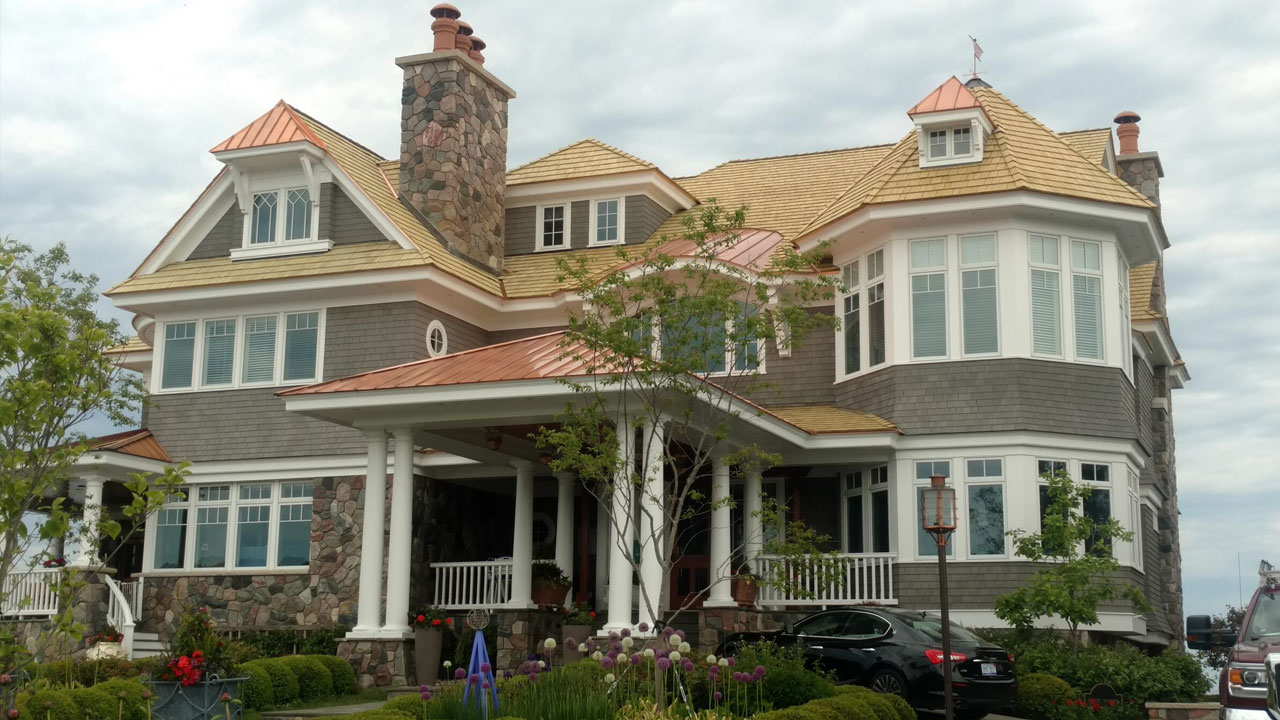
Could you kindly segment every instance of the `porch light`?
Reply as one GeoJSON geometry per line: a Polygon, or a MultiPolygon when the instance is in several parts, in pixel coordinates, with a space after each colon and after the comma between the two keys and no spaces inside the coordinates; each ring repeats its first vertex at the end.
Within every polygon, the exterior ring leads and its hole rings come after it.
{"type": "Polygon", "coordinates": [[[496,427],[487,427],[485,430],[485,443],[489,450],[498,451],[502,445],[503,439],[501,430],[496,427]]]}
{"type": "Polygon", "coordinates": [[[934,474],[930,479],[930,486],[921,493],[922,528],[935,538],[937,545],[939,577],[941,627],[941,661],[943,666],[945,714],[946,720],[954,720],[954,711],[952,665],[954,659],[963,660],[963,656],[953,658],[950,647],[950,637],[946,558],[946,548],[948,537],[957,528],[956,507],[956,493],[954,489],[945,485],[946,477],[934,474]]]}

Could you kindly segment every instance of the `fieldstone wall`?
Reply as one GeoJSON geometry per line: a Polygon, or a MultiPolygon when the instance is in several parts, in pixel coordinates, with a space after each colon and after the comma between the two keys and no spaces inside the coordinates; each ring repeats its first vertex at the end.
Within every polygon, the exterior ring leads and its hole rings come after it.
{"type": "Polygon", "coordinates": [[[736,633],[747,632],[765,632],[781,630],[786,622],[793,622],[809,615],[813,611],[774,611],[743,607],[729,608],[704,608],[697,612],[698,631],[696,636],[686,638],[700,654],[713,653],[725,638],[736,633]]]}
{"type": "Polygon", "coordinates": [[[90,638],[107,629],[107,611],[109,591],[102,579],[106,573],[91,569],[75,570],[68,568],[66,572],[77,572],[73,583],[79,586],[73,592],[74,604],[72,612],[73,621],[84,626],[84,639],[77,641],[66,639],[56,642],[47,633],[50,628],[50,620],[46,618],[18,619],[5,619],[4,625],[18,643],[38,661],[69,655],[74,658],[82,657],[89,648],[90,638]]]}
{"type": "Polygon", "coordinates": [[[1159,180],[1163,174],[1158,155],[1154,152],[1145,152],[1134,154],[1117,156],[1116,161],[1117,174],[1122,179],[1140,192],[1158,206],[1160,205],[1159,180]]]}
{"type": "Polygon", "coordinates": [[[507,92],[492,82],[477,66],[454,53],[438,53],[406,59],[402,92],[402,139],[398,185],[399,194],[443,235],[449,249],[499,273],[503,264],[504,202],[507,144],[507,92]]]}
{"type": "Polygon", "coordinates": [[[414,675],[412,645],[408,640],[343,640],[338,643],[337,656],[349,662],[355,670],[358,687],[366,689],[377,687],[400,687],[417,684],[414,675]]]}
{"type": "Polygon", "coordinates": [[[502,610],[494,612],[490,617],[490,621],[496,628],[497,657],[494,661],[495,667],[514,671],[533,654],[541,653],[546,637],[555,638],[558,644],[563,644],[563,614],[558,611],[526,610],[502,610]]]}
{"type": "Polygon", "coordinates": [[[1214,702],[1192,703],[1173,703],[1147,702],[1145,706],[1150,720],[1201,720],[1218,717],[1221,709],[1220,703],[1214,702]]]}

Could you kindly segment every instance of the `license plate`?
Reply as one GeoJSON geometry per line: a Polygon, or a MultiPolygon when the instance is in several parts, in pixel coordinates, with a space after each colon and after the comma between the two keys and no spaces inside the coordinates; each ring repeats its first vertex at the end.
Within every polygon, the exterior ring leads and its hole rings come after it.
{"type": "Polygon", "coordinates": [[[981,674],[984,676],[996,676],[998,673],[997,665],[993,663],[981,663],[981,674]]]}

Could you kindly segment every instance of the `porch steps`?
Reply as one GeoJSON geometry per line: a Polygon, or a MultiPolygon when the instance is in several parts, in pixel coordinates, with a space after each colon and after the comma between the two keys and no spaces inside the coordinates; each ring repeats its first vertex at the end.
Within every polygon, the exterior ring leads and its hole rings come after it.
{"type": "MultiPolygon", "coordinates": [[[[664,620],[666,625],[676,630],[683,630],[688,638],[698,638],[699,626],[698,612],[686,610],[673,617],[669,615],[664,620]]],[[[696,644],[695,640],[688,640],[692,644],[696,644]]]]}
{"type": "Polygon", "coordinates": [[[133,659],[158,656],[164,654],[167,650],[166,644],[161,641],[157,633],[143,632],[135,631],[133,635],[133,648],[132,655],[133,659]]]}

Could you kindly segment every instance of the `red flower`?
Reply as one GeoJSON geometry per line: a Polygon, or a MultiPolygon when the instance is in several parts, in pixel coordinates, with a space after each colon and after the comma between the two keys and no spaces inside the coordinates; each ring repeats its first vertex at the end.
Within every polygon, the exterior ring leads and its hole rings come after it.
{"type": "Polygon", "coordinates": [[[419,622],[424,622],[425,620],[425,615],[421,614],[418,614],[416,620],[419,622]]]}
{"type": "Polygon", "coordinates": [[[435,626],[440,626],[441,624],[441,620],[437,618],[432,620],[432,625],[435,626]]]}
{"type": "Polygon", "coordinates": [[[593,611],[592,610],[589,614],[589,615],[591,618],[595,618],[596,617],[596,613],[593,611]]]}
{"type": "Polygon", "coordinates": [[[446,618],[445,623],[451,626],[453,623],[453,619],[451,618],[446,618]]]}

